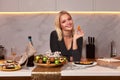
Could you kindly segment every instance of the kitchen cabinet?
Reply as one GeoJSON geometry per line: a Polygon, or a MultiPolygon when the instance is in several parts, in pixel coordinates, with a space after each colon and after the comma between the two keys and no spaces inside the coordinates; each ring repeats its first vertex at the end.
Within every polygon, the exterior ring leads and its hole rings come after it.
{"type": "Polygon", "coordinates": [[[20,0],[19,4],[20,6],[20,10],[21,12],[24,11],[29,12],[32,11],[30,12],[35,11],[55,11],[56,6],[55,2],[56,4],[56,0],[20,0]]]}
{"type": "Polygon", "coordinates": [[[94,0],[95,4],[94,7],[95,11],[120,11],[120,0],[94,0]]]}
{"type": "Polygon", "coordinates": [[[0,0],[0,12],[31,12],[36,11],[34,12],[39,11],[55,11],[56,7],[56,3],[55,5],[56,1],[57,0],[49,0],[51,1],[47,0],[0,0]]]}
{"type": "Polygon", "coordinates": [[[57,10],[59,11],[63,10],[72,11],[92,11],[93,7],[93,1],[91,0],[57,0],[57,10]]]}
{"type": "Polygon", "coordinates": [[[119,6],[120,0],[0,0],[0,12],[35,12],[39,11],[37,12],[44,11],[59,11],[63,10],[72,11],[120,11],[120,4],[119,6]]]}
{"type": "Polygon", "coordinates": [[[0,0],[0,12],[9,12],[7,11],[11,12],[14,12],[19,11],[19,1],[17,0],[0,0]]]}
{"type": "MultiPolygon", "coordinates": [[[[120,76],[65,76],[61,77],[61,80],[119,80],[120,78],[120,76]]],[[[1,80],[34,80],[30,77],[0,77],[1,80]]]]}

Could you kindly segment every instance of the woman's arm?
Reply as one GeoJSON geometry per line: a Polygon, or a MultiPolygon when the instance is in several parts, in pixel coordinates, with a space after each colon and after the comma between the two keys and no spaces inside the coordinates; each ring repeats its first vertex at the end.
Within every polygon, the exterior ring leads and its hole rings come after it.
{"type": "Polygon", "coordinates": [[[57,34],[56,31],[52,31],[50,35],[50,46],[51,52],[59,51],[58,40],[57,34]]]}
{"type": "Polygon", "coordinates": [[[80,61],[82,52],[83,39],[84,33],[81,29],[77,29],[77,31],[76,29],[73,37],[73,45],[72,50],[73,48],[72,56],[73,54],[73,60],[76,61],[80,61]]]}
{"type": "Polygon", "coordinates": [[[76,44],[77,48],[75,50],[74,48],[72,54],[73,58],[73,61],[80,61],[82,53],[83,40],[83,37],[80,37],[80,38],[76,40],[76,44]]]}

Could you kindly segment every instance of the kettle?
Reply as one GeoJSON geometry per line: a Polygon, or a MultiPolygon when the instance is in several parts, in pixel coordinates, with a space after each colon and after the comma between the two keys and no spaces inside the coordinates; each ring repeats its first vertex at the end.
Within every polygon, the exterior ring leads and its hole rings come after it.
{"type": "Polygon", "coordinates": [[[5,50],[3,46],[1,44],[0,47],[0,60],[4,59],[5,58],[4,54],[5,56],[5,50]]]}

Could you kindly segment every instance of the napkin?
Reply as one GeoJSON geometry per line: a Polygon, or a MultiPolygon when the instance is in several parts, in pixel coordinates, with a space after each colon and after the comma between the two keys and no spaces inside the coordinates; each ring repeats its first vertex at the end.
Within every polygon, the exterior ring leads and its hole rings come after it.
{"type": "Polygon", "coordinates": [[[28,58],[36,53],[36,50],[31,43],[32,42],[29,42],[25,50],[25,51],[22,56],[18,63],[20,64],[20,65],[24,63],[28,58]]]}

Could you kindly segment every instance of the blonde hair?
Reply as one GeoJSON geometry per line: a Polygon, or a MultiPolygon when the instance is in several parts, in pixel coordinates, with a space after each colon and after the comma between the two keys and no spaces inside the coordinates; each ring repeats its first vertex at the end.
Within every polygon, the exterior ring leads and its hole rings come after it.
{"type": "MultiPolygon", "coordinates": [[[[66,11],[62,11],[60,12],[59,12],[55,19],[55,28],[58,36],[58,40],[61,41],[63,37],[63,35],[60,23],[60,17],[65,14],[69,15],[71,19],[72,19],[71,15],[66,11]]],[[[74,32],[74,29],[72,29],[72,36],[74,32]]]]}

